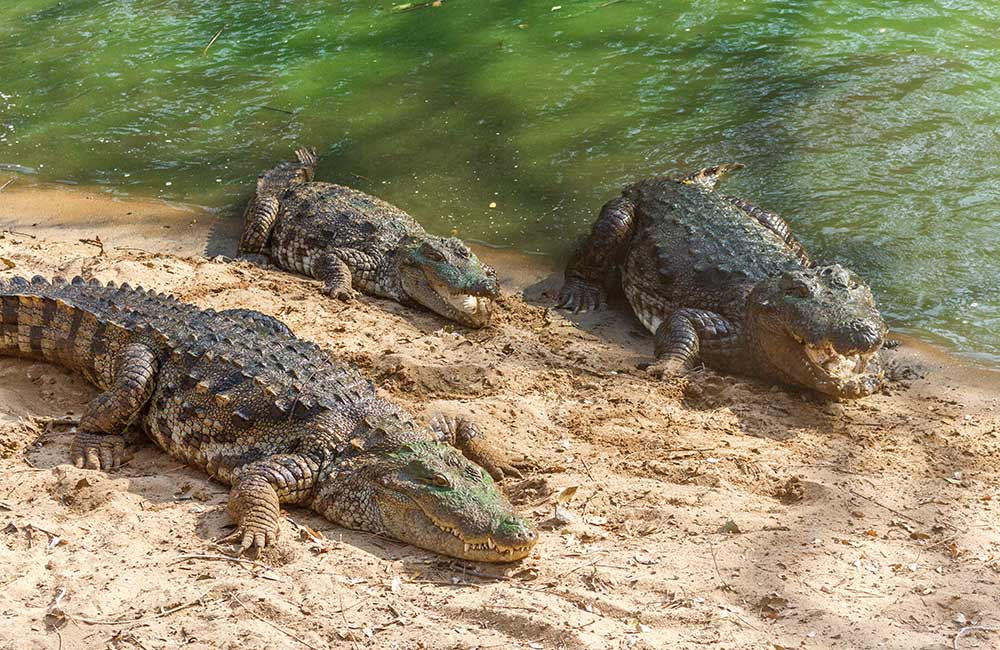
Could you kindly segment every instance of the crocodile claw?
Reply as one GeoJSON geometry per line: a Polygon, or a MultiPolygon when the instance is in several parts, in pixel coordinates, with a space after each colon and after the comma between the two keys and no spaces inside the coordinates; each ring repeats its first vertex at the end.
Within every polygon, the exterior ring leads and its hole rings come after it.
{"type": "Polygon", "coordinates": [[[460,450],[466,458],[482,467],[497,481],[501,481],[506,477],[521,479],[523,475],[519,468],[529,467],[525,461],[515,462],[505,453],[494,447],[484,440],[482,433],[477,425],[466,418],[437,414],[429,422],[431,429],[444,436],[445,440],[460,450]]]}
{"type": "Polygon", "coordinates": [[[605,302],[604,291],[599,287],[576,278],[569,278],[565,283],[560,292],[558,300],[557,307],[576,313],[594,311],[604,306],[605,302]]]}
{"type": "Polygon", "coordinates": [[[274,545],[278,537],[278,528],[269,528],[262,524],[254,523],[248,523],[240,526],[231,534],[216,541],[221,544],[231,543],[240,545],[239,551],[241,555],[254,548],[256,556],[266,547],[274,545]]]}
{"type": "Polygon", "coordinates": [[[668,379],[682,376],[686,373],[688,369],[685,363],[682,359],[668,357],[649,364],[644,367],[644,370],[652,376],[658,379],[668,379]]]}
{"type": "Polygon", "coordinates": [[[323,288],[323,293],[332,298],[335,298],[345,302],[349,302],[355,299],[357,295],[356,291],[349,287],[335,287],[327,286],[323,288]]]}
{"type": "Polygon", "coordinates": [[[125,459],[125,440],[121,435],[86,432],[77,432],[71,447],[71,458],[76,468],[99,469],[109,470],[120,467],[125,459]]]}

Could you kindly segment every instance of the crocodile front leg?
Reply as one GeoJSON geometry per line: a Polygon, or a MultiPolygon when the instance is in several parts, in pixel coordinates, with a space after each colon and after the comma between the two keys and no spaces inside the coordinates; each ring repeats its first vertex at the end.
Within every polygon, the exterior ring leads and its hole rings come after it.
{"type": "Polygon", "coordinates": [[[658,326],[654,336],[656,361],[647,368],[648,372],[658,377],[677,376],[692,365],[696,359],[709,357],[726,361],[731,356],[734,363],[741,350],[739,331],[724,317],[711,311],[686,308],[682,308],[672,313],[670,317],[658,326]]]}
{"type": "Polygon", "coordinates": [[[125,441],[121,434],[150,398],[154,390],[159,361],[154,351],[144,343],[131,343],[120,353],[113,384],[88,404],[80,421],[80,426],[71,448],[71,457],[74,465],[81,468],[104,469],[117,468],[123,462],[125,441]]]}
{"type": "Polygon", "coordinates": [[[311,497],[319,469],[319,463],[304,455],[282,454],[247,465],[235,471],[227,509],[237,526],[235,532],[219,541],[224,543],[232,541],[240,544],[242,553],[252,548],[261,549],[276,542],[279,533],[280,503],[303,503],[311,497]]]}
{"type": "Polygon", "coordinates": [[[583,312],[595,310],[604,303],[606,298],[603,286],[614,264],[620,259],[626,244],[631,236],[634,225],[634,204],[626,197],[619,197],[605,204],[587,240],[571,259],[566,269],[564,285],[560,292],[557,306],[575,312],[583,312]]]}
{"type": "Polygon", "coordinates": [[[439,414],[431,419],[429,425],[432,430],[440,434],[444,441],[460,450],[465,457],[487,470],[496,481],[500,481],[506,476],[517,478],[522,478],[522,474],[507,456],[496,449],[487,442],[478,426],[467,418],[450,416],[439,414]]]}

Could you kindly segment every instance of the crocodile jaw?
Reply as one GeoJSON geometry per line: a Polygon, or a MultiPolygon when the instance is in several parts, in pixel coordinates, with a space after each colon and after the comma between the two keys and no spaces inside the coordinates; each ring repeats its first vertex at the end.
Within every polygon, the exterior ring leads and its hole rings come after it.
{"type": "Polygon", "coordinates": [[[838,353],[830,343],[819,346],[808,344],[804,346],[805,353],[810,362],[834,379],[847,380],[865,373],[871,360],[877,352],[857,353],[846,355],[838,353]]]}
{"type": "Polygon", "coordinates": [[[410,297],[426,307],[441,315],[471,327],[482,327],[488,324],[492,315],[494,300],[489,296],[472,294],[455,291],[448,285],[425,275],[426,287],[425,291],[415,291],[411,293],[410,297]]]}
{"type": "MultiPolygon", "coordinates": [[[[798,378],[796,382],[837,398],[855,399],[869,395],[877,391],[882,384],[883,374],[878,357],[880,346],[867,351],[856,351],[846,354],[838,352],[830,341],[817,344],[807,343],[801,338],[792,334],[789,338],[799,350],[799,365],[804,366],[795,376],[803,372],[809,376],[808,382],[798,378]]],[[[783,370],[787,374],[791,366],[785,363],[783,370]]]]}
{"type": "Polygon", "coordinates": [[[521,543],[506,544],[490,534],[476,535],[439,520],[421,507],[417,501],[395,493],[388,498],[395,504],[390,508],[382,506],[382,524],[390,536],[421,548],[464,560],[495,563],[504,563],[518,561],[528,556],[535,544],[537,537],[521,540],[521,543]]]}

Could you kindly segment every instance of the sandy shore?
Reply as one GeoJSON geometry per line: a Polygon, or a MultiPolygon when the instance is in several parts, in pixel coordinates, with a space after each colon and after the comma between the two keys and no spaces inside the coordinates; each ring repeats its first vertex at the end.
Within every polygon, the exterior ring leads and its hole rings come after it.
{"type": "Polygon", "coordinates": [[[160,288],[206,308],[253,307],[281,318],[295,331],[363,368],[387,395],[423,418],[440,411],[470,413],[498,443],[531,468],[504,488],[541,529],[541,541],[530,558],[511,567],[461,563],[367,534],[344,530],[297,508],[288,518],[319,533],[315,538],[286,521],[279,545],[253,566],[205,557],[224,552],[211,541],[227,532],[226,489],[144,442],[129,465],[109,474],[67,466],[70,434],[44,419],[79,413],[95,391],[80,378],[49,365],[0,358],[0,648],[68,648],[706,648],[997,648],[1000,600],[1000,376],[911,341],[888,354],[899,380],[883,393],[855,403],[830,403],[805,393],[712,374],[671,382],[655,382],[635,367],[651,353],[651,337],[619,310],[574,319],[547,308],[557,276],[483,251],[500,269],[506,293],[498,321],[484,332],[453,328],[435,317],[367,297],[347,306],[319,295],[316,281],[200,256],[232,253],[236,219],[157,202],[119,202],[97,193],[13,186],[0,195],[0,227],[17,231],[0,236],[0,255],[16,267],[2,273],[82,275],[160,288]],[[77,240],[99,235],[105,250],[77,240]],[[567,487],[576,491],[552,517],[567,487]]]}

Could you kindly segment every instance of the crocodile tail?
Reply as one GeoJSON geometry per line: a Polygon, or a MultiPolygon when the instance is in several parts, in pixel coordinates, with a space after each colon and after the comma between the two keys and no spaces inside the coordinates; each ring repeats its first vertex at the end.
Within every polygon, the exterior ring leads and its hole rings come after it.
{"type": "Polygon", "coordinates": [[[312,168],[316,167],[317,161],[317,155],[315,149],[312,147],[303,147],[296,150],[295,155],[299,162],[303,165],[312,168]]]}
{"type": "Polygon", "coordinates": [[[0,355],[40,359],[76,369],[94,369],[96,356],[105,350],[104,342],[110,337],[120,335],[121,328],[98,315],[97,304],[106,288],[96,280],[88,281],[76,276],[69,284],[63,277],[54,277],[51,282],[39,275],[29,280],[19,276],[0,281],[0,355]]]}
{"type": "Polygon", "coordinates": [[[679,179],[681,183],[703,186],[708,189],[714,189],[719,182],[727,177],[733,172],[743,169],[745,165],[738,163],[728,163],[705,168],[683,177],[679,179]]]}

